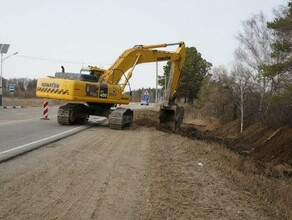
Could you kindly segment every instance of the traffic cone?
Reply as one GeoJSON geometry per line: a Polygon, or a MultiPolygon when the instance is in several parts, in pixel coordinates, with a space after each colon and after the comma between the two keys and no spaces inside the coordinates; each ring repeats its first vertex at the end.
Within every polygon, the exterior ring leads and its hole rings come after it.
{"type": "Polygon", "coordinates": [[[45,101],[43,104],[43,118],[40,118],[44,120],[49,120],[48,115],[49,108],[48,107],[48,101],[45,101]]]}

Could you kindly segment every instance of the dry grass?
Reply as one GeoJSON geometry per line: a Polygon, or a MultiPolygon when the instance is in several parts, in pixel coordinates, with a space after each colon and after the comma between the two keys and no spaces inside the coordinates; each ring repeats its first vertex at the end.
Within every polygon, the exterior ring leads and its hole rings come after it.
{"type": "Polygon", "coordinates": [[[3,100],[3,106],[16,106],[33,107],[39,107],[43,106],[44,101],[48,101],[50,106],[60,105],[66,102],[59,100],[49,100],[38,98],[30,98],[26,99],[22,98],[10,98],[4,97],[3,100]]]}
{"type": "MultiPolygon", "coordinates": [[[[291,178],[278,175],[278,178],[273,177],[269,177],[265,175],[259,170],[254,162],[233,152],[228,149],[223,148],[221,145],[217,145],[218,153],[222,156],[220,161],[215,161],[218,163],[218,167],[222,168],[224,171],[223,175],[227,178],[239,185],[252,194],[255,195],[268,204],[272,207],[276,207],[278,211],[277,216],[282,219],[292,219],[292,194],[288,192],[292,192],[292,182],[291,178]]],[[[279,174],[281,173],[281,169],[279,169],[279,174]]]]}
{"type": "MultiPolygon", "coordinates": [[[[222,175],[241,187],[251,194],[255,195],[271,207],[275,207],[277,211],[277,215],[281,219],[292,219],[292,194],[288,192],[292,192],[292,178],[284,174],[287,173],[287,169],[292,169],[289,165],[286,166],[282,164],[275,167],[274,164],[269,165],[265,164],[261,167],[254,161],[231,150],[226,148],[219,144],[215,145],[216,151],[220,156],[216,162],[220,170],[223,170],[222,175]]],[[[217,119],[202,119],[200,112],[196,112],[193,107],[185,106],[186,116],[184,122],[195,124],[197,128],[200,127],[200,130],[205,131],[207,130],[222,134],[220,136],[235,137],[238,133],[238,121],[230,123],[225,126],[217,119]]]]}
{"type": "MultiPolygon", "coordinates": [[[[214,150],[218,156],[217,161],[214,161],[217,165],[223,177],[228,179],[245,190],[249,193],[256,196],[276,212],[280,219],[292,219],[292,194],[287,192],[292,192],[292,178],[291,178],[283,173],[287,171],[287,166],[280,165],[275,168],[274,163],[269,166],[263,164],[259,167],[259,160],[257,163],[246,156],[241,155],[219,144],[212,144],[214,150]]],[[[138,125],[154,127],[157,122],[150,123],[150,119],[157,118],[156,112],[148,111],[135,111],[135,119],[136,123],[140,122],[142,123],[138,125]],[[145,117],[139,121],[139,115],[145,117]]],[[[187,128],[181,127],[180,135],[194,139],[198,139],[201,133],[197,130],[191,129],[189,133],[187,128]]],[[[189,114],[193,112],[187,108],[185,113],[189,116],[185,120],[186,123],[196,118],[189,114]]],[[[200,121],[199,125],[204,126],[204,122],[200,121]]],[[[228,126],[225,130],[231,130],[228,126]]],[[[208,141],[208,137],[203,139],[208,141]]]]}

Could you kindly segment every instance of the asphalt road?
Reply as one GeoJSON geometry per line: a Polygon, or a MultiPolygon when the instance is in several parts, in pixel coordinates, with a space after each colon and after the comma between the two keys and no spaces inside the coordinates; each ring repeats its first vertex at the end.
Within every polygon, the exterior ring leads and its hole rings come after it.
{"type": "MultiPolygon", "coordinates": [[[[88,128],[91,126],[103,123],[107,120],[101,117],[93,116],[89,118],[90,123],[86,125],[66,126],[62,126],[57,123],[57,115],[58,107],[49,107],[49,113],[48,120],[42,120],[43,116],[42,113],[43,109],[39,107],[27,107],[29,108],[4,109],[0,109],[0,162],[22,154],[29,151],[45,145],[88,128]]],[[[133,109],[153,107],[154,105],[147,106],[142,106],[138,103],[134,103],[126,106],[133,109]]]]}
{"type": "MultiPolygon", "coordinates": [[[[34,149],[42,146],[48,143],[58,140],[67,136],[88,128],[93,125],[92,124],[80,126],[81,125],[71,126],[62,126],[57,123],[57,111],[58,107],[50,107],[48,120],[42,120],[42,108],[35,107],[33,108],[7,109],[0,109],[0,162],[16,156],[23,153],[34,149]]],[[[96,123],[101,123],[100,119],[93,118],[92,120],[96,123]]]]}

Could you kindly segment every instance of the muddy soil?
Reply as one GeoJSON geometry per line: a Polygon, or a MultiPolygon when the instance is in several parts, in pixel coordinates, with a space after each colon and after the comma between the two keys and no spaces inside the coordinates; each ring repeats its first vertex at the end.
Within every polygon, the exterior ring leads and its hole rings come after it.
{"type": "Polygon", "coordinates": [[[229,164],[225,163],[218,145],[190,139],[163,129],[158,130],[152,126],[141,126],[142,121],[152,123],[151,114],[147,118],[136,116],[137,122],[130,128],[122,131],[109,129],[107,125],[97,126],[4,163],[0,164],[0,219],[144,219],[279,219],[276,209],[229,180],[225,171],[229,164]]]}

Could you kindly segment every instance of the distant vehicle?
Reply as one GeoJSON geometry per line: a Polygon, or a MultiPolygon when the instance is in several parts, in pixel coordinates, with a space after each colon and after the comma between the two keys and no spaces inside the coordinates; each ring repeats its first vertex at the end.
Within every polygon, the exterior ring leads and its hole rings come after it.
{"type": "Polygon", "coordinates": [[[147,100],[141,100],[141,105],[149,105],[149,101],[147,100]]]}

